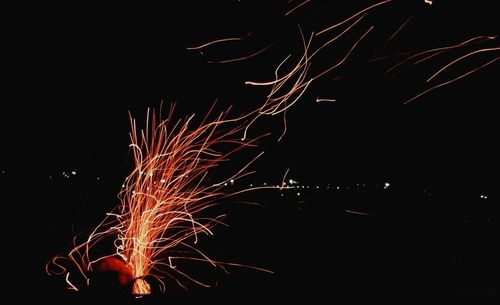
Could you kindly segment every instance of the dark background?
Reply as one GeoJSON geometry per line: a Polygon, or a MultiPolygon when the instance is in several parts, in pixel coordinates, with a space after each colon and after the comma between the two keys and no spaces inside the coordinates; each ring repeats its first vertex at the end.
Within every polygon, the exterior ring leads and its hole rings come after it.
{"type": "MultiPolygon", "coordinates": [[[[287,133],[281,142],[276,141],[283,129],[282,118],[262,118],[251,132],[255,135],[266,132],[274,133],[260,144],[266,154],[254,166],[253,183],[279,182],[287,168],[300,185],[322,185],[322,190],[295,192],[254,192],[244,199],[260,202],[264,207],[230,207],[229,229],[220,228],[215,237],[204,245],[206,251],[222,258],[274,269],[275,275],[237,268],[228,276],[214,272],[218,287],[157,297],[172,301],[215,300],[228,303],[243,300],[259,301],[269,298],[316,301],[351,296],[425,296],[476,297],[496,295],[492,274],[498,259],[493,230],[498,220],[493,206],[497,199],[497,137],[498,63],[403,106],[403,102],[427,88],[424,79],[448,62],[482,46],[475,46],[444,54],[433,59],[386,76],[383,72],[401,59],[399,52],[415,52],[458,43],[478,35],[496,35],[498,27],[491,2],[436,1],[430,6],[421,1],[396,1],[367,15],[357,27],[314,59],[313,73],[333,65],[370,25],[376,26],[343,66],[313,83],[305,96],[287,112],[287,133]],[[387,40],[410,15],[412,19],[394,39],[387,40]],[[336,103],[314,103],[317,96],[337,99],[336,103]],[[342,186],[343,192],[325,191],[326,184],[342,186]],[[345,209],[369,212],[371,216],[347,214],[345,209]],[[376,56],[390,56],[385,60],[370,62],[376,56]]],[[[16,278],[13,287],[32,290],[53,299],[68,297],[62,282],[44,275],[45,261],[68,246],[73,234],[97,222],[116,202],[116,195],[132,164],[128,151],[129,111],[140,120],[147,108],[175,102],[177,118],[195,113],[202,117],[217,98],[219,111],[232,104],[235,114],[260,106],[267,91],[243,84],[248,80],[270,80],[276,65],[290,53],[298,58],[302,53],[298,23],[306,33],[316,32],[369,5],[369,1],[355,6],[329,1],[311,1],[290,15],[284,15],[296,2],[221,1],[206,3],[185,1],[170,6],[150,7],[130,5],[102,6],[35,6],[5,10],[14,19],[6,23],[6,96],[2,105],[2,184],[8,208],[5,216],[17,225],[5,224],[18,249],[8,252],[16,278]],[[205,48],[202,54],[185,48],[225,37],[244,36],[251,33],[246,39],[205,48]],[[241,57],[271,45],[267,51],[247,60],[220,65],[207,61],[241,57]]],[[[443,75],[443,80],[453,78],[498,56],[497,51],[475,56],[443,75]]],[[[204,270],[198,272],[208,277],[212,272],[204,270]]],[[[499,46],[492,42],[484,47],[499,46]]],[[[225,170],[234,171],[231,164],[225,170]]]]}

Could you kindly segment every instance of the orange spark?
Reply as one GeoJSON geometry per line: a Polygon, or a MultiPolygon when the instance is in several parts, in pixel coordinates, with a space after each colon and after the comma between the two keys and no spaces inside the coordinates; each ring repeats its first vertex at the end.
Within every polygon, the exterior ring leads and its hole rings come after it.
{"type": "Polygon", "coordinates": [[[316,102],[336,102],[336,99],[327,98],[323,98],[317,97],[316,100],[316,102]]]}
{"type": "Polygon", "coordinates": [[[289,15],[290,14],[294,11],[310,1],[311,0],[305,0],[305,1],[299,4],[290,10],[286,13],[285,12],[285,16],[289,15]]]}
{"type": "Polygon", "coordinates": [[[258,55],[270,48],[273,44],[269,44],[269,45],[251,54],[240,57],[230,59],[220,60],[211,60],[207,62],[209,63],[217,63],[221,64],[224,63],[228,63],[245,60],[258,55]]]}
{"type": "Polygon", "coordinates": [[[239,37],[233,37],[229,38],[226,38],[215,40],[198,46],[190,47],[185,48],[188,50],[196,50],[201,49],[208,46],[219,43],[223,42],[232,41],[238,41],[243,39],[245,38],[239,37]]]}
{"type": "Polygon", "coordinates": [[[351,210],[345,209],[345,212],[352,214],[364,216],[371,216],[371,214],[364,212],[355,211],[351,210]]]}

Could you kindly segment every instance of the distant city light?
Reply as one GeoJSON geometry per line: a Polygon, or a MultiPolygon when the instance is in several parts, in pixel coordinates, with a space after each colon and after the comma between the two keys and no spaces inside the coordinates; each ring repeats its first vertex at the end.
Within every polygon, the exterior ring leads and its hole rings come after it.
{"type": "Polygon", "coordinates": [[[72,171],[71,172],[72,175],[76,175],[78,173],[74,170],[72,171]]]}
{"type": "Polygon", "coordinates": [[[390,185],[390,183],[386,182],[384,184],[384,189],[387,189],[390,185]]]}

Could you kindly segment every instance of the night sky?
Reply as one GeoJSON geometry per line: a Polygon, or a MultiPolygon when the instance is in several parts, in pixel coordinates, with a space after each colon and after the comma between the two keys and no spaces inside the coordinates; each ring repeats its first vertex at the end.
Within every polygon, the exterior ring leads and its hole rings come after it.
{"type": "MultiPolygon", "coordinates": [[[[492,273],[498,261],[496,225],[498,134],[498,62],[404,105],[407,100],[430,87],[426,79],[449,62],[472,51],[487,48],[499,48],[495,40],[455,49],[414,65],[403,65],[393,73],[384,72],[408,56],[430,49],[453,45],[479,35],[498,35],[498,19],[490,1],[435,1],[431,6],[421,1],[396,1],[371,11],[352,30],[312,59],[311,76],[338,62],[371,25],[375,28],[363,39],[343,65],[313,82],[298,102],[287,111],[287,132],[281,141],[277,141],[284,128],[282,116],[262,117],[249,132],[254,136],[270,132],[244,159],[259,151],[267,152],[252,167],[257,173],[241,184],[279,183],[287,169],[300,188],[283,192],[275,190],[250,193],[241,199],[259,202],[263,207],[227,206],[229,228],[217,228],[216,235],[201,246],[216,257],[274,269],[275,275],[235,268],[230,276],[206,268],[196,271],[217,283],[216,288],[179,291],[152,300],[183,303],[204,300],[233,303],[243,300],[301,300],[312,303],[340,301],[344,297],[396,297],[411,298],[420,296],[477,297],[497,295],[492,273]],[[336,102],[316,102],[316,97],[336,99],[336,102]],[[364,212],[370,216],[350,213],[345,210],[364,212]],[[391,38],[405,21],[406,25],[391,38]]],[[[296,61],[303,53],[298,24],[307,37],[376,2],[366,1],[354,6],[334,1],[309,1],[289,15],[285,14],[302,1],[233,1],[197,2],[191,1],[161,6],[36,5],[29,8],[12,8],[14,18],[7,36],[12,41],[7,60],[13,67],[5,87],[14,94],[2,102],[2,138],[1,181],[14,207],[10,214],[23,230],[13,238],[21,251],[9,250],[25,279],[13,281],[53,300],[76,297],[66,293],[62,279],[49,278],[44,272],[45,261],[66,248],[74,234],[99,221],[117,202],[116,196],[133,163],[128,149],[129,112],[140,121],[145,118],[146,108],[175,103],[175,117],[179,119],[192,114],[202,117],[217,99],[216,112],[231,106],[235,115],[260,107],[269,89],[245,85],[245,81],[272,81],[275,67],[290,53],[296,61]],[[238,41],[229,41],[194,51],[186,48],[227,37],[245,37],[238,41]],[[211,63],[249,55],[268,47],[265,51],[249,59],[225,63],[211,63]]],[[[475,54],[444,72],[436,83],[456,77],[499,57],[499,50],[475,54]]],[[[235,171],[238,161],[220,169],[223,174],[235,171]]]]}

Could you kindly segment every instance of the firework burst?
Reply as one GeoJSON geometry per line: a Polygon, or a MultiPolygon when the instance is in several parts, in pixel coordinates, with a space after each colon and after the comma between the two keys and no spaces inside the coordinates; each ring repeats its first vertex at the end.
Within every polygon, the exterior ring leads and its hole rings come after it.
{"type": "Polygon", "coordinates": [[[47,273],[65,274],[69,288],[76,290],[90,283],[89,273],[97,269],[113,268],[105,266],[115,265],[114,270],[120,274],[120,283],[132,286],[132,293],[136,295],[151,294],[151,285],[144,277],[155,279],[161,290],[166,291],[162,278],[171,277],[183,288],[183,279],[204,286],[209,286],[175,267],[175,261],[184,259],[202,261],[223,268],[224,263],[213,260],[196,248],[199,235],[212,235],[211,227],[222,223],[224,215],[209,218],[203,215],[203,211],[221,202],[223,198],[236,194],[222,190],[225,183],[249,174],[247,168],[261,153],[249,162],[243,165],[239,171],[215,183],[208,183],[209,173],[222,163],[228,160],[231,155],[244,148],[253,147],[260,137],[243,141],[238,136],[246,126],[241,118],[227,119],[229,110],[221,113],[213,120],[209,120],[210,112],[194,129],[194,115],[188,117],[183,120],[173,121],[173,105],[165,120],[148,110],[145,129],[138,131],[136,120],[131,116],[130,148],[133,156],[134,168],[131,174],[127,177],[119,194],[120,205],[113,211],[80,243],[75,240],[73,248],[68,255],[54,257],[47,266],[47,273]],[[113,240],[114,250],[106,255],[95,255],[92,248],[106,240],[113,240]],[[73,275],[63,262],[68,260],[75,264],[81,279],[80,284],[75,284],[73,275]]]}

